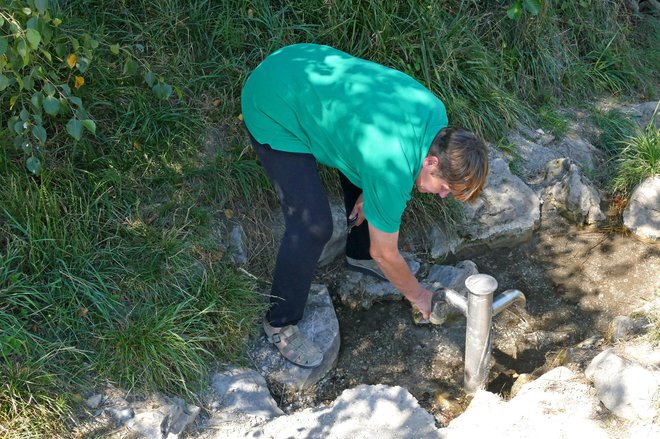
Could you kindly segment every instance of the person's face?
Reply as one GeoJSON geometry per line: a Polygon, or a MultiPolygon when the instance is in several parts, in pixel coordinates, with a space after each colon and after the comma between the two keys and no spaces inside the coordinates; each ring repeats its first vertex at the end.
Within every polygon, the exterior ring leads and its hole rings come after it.
{"type": "Polygon", "coordinates": [[[450,187],[446,180],[441,177],[433,174],[438,174],[439,167],[438,158],[433,156],[427,156],[424,161],[422,169],[417,178],[415,183],[419,192],[436,194],[443,198],[447,197],[452,192],[450,187]]]}

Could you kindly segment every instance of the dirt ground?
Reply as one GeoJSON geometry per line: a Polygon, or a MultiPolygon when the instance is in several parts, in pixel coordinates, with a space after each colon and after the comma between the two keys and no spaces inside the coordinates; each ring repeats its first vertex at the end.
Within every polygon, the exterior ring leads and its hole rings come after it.
{"type": "MultiPolygon", "coordinates": [[[[559,352],[592,336],[605,336],[609,324],[616,315],[629,315],[660,294],[660,245],[642,242],[616,229],[587,230],[571,226],[546,205],[542,214],[542,223],[530,242],[513,249],[500,249],[444,262],[450,264],[467,258],[476,263],[480,272],[494,276],[499,284],[496,294],[510,288],[520,289],[527,297],[526,309],[510,308],[494,318],[493,347],[494,364],[488,389],[507,397],[515,377],[524,373],[539,374],[557,365],[559,352]]],[[[335,295],[335,307],[340,324],[341,346],[337,366],[314,387],[296,395],[277,395],[279,404],[288,411],[330,403],[345,389],[361,384],[385,384],[405,387],[416,397],[421,405],[435,416],[438,426],[443,426],[464,410],[468,401],[462,390],[465,319],[459,313],[442,326],[414,326],[410,306],[407,301],[379,303],[367,310],[356,311],[343,306],[335,295]]],[[[345,273],[343,265],[339,262],[319,273],[316,281],[328,285],[332,296],[345,273]]],[[[418,277],[422,278],[431,263],[424,263],[418,277]]]]}

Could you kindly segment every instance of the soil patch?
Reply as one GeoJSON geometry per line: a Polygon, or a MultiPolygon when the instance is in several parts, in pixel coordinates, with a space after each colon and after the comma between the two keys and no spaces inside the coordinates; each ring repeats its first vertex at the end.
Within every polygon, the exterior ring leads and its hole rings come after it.
{"type": "MultiPolygon", "coordinates": [[[[660,293],[660,245],[640,241],[618,230],[586,230],[570,225],[547,205],[542,212],[542,225],[529,242],[516,248],[494,250],[462,258],[474,261],[480,272],[494,276],[500,284],[496,294],[510,288],[520,289],[527,297],[527,309],[509,308],[494,319],[493,356],[496,362],[492,370],[488,390],[507,396],[515,377],[524,373],[540,373],[557,365],[558,355],[562,350],[593,336],[604,336],[611,321],[616,315],[629,315],[660,293]]],[[[459,314],[440,327],[414,326],[410,306],[406,301],[375,304],[371,309],[356,311],[343,306],[335,295],[344,273],[343,265],[338,262],[319,274],[316,281],[327,285],[333,296],[341,333],[341,348],[336,368],[314,387],[299,394],[276,394],[279,404],[287,412],[331,402],[344,390],[362,384],[382,384],[403,386],[412,393],[423,407],[434,415],[440,427],[462,412],[468,402],[462,390],[465,319],[459,314]]],[[[420,272],[421,278],[432,264],[427,262],[420,272]]],[[[444,262],[451,265],[460,259],[444,262]]]]}

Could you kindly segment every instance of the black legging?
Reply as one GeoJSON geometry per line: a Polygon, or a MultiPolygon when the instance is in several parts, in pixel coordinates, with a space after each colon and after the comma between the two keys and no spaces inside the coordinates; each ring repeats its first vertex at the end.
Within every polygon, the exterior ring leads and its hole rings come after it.
{"type": "MultiPolygon", "coordinates": [[[[285,232],[277,254],[270,299],[271,306],[266,318],[272,326],[279,327],[298,323],[302,318],[312,279],[320,254],[333,233],[333,223],[328,198],[322,185],[318,172],[316,159],[310,154],[285,152],[272,149],[269,145],[259,143],[250,135],[251,142],[266,172],[278,195],[285,220],[285,232]]],[[[348,236],[346,250],[347,256],[357,259],[370,259],[368,226],[366,221],[358,227],[354,227],[348,236]]],[[[362,190],[350,182],[344,175],[340,173],[341,186],[344,193],[345,208],[348,216],[362,190]]]]}

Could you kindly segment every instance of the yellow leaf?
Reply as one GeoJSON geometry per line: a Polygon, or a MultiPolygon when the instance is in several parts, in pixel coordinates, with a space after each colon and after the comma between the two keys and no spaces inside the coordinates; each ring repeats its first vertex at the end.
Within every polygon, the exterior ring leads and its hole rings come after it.
{"type": "Polygon", "coordinates": [[[241,122],[242,121],[244,120],[243,116],[244,115],[240,114],[239,113],[238,118],[241,122]]]}
{"type": "Polygon", "coordinates": [[[74,87],[77,89],[79,89],[85,82],[84,78],[81,76],[75,76],[75,82],[74,87]]]}
{"type": "Polygon", "coordinates": [[[66,62],[69,67],[70,68],[74,68],[76,64],[77,60],[77,55],[72,53],[67,56],[66,62]]]}
{"type": "Polygon", "coordinates": [[[141,150],[142,146],[138,141],[134,141],[133,143],[133,147],[137,150],[141,150]]]}
{"type": "Polygon", "coordinates": [[[224,213],[226,218],[229,219],[233,218],[234,214],[233,210],[231,209],[225,209],[224,213]]]}

